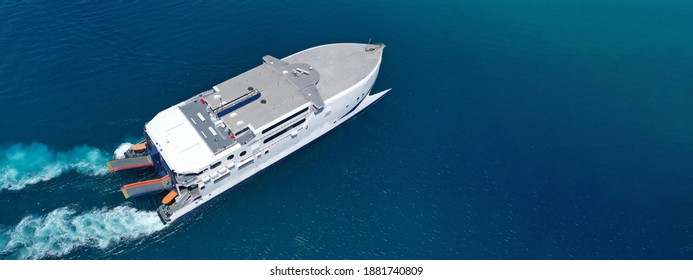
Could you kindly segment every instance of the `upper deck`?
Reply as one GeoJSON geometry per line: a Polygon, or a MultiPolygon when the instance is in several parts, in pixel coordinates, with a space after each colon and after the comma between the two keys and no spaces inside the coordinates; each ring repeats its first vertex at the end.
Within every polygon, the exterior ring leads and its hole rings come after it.
{"type": "Polygon", "coordinates": [[[305,50],[280,60],[268,56],[263,57],[264,63],[248,71],[215,86],[212,91],[202,95],[214,111],[228,103],[252,92],[257,91],[257,96],[249,97],[252,101],[236,108],[231,112],[223,109],[217,111],[228,127],[235,132],[249,125],[255,129],[259,129],[282,116],[311,102],[316,102],[308,97],[306,91],[311,94],[318,94],[321,100],[327,100],[360,81],[376,68],[381,58],[382,48],[377,48],[371,52],[365,49],[370,45],[363,44],[344,43],[319,46],[305,50]],[[311,85],[315,85],[316,92],[312,92],[311,85]]]}
{"type": "Polygon", "coordinates": [[[234,137],[247,129],[258,131],[270,126],[277,120],[310,106],[320,110],[326,101],[361,81],[377,68],[380,62],[384,45],[373,45],[350,43],[340,43],[320,46],[305,50],[280,60],[270,56],[265,56],[261,65],[221,83],[209,90],[161,112],[144,128],[173,170],[192,170],[206,166],[215,154],[236,144],[234,137]]]}

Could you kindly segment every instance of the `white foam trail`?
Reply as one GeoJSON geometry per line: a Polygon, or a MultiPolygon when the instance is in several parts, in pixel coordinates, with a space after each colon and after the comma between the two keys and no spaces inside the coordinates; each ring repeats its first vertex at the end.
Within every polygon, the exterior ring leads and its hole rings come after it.
{"type": "Polygon", "coordinates": [[[56,209],[41,217],[31,216],[25,217],[13,228],[6,230],[0,230],[0,257],[16,259],[38,259],[48,257],[60,257],[77,248],[88,246],[104,249],[117,242],[148,235],[165,228],[155,212],[141,211],[128,206],[119,206],[111,209],[106,208],[96,209],[78,214],[71,207],[63,207],[56,209]]]}
{"type": "Polygon", "coordinates": [[[16,144],[4,147],[0,147],[0,191],[5,190],[17,190],[22,189],[28,185],[34,184],[55,178],[68,171],[76,171],[80,173],[93,176],[105,174],[109,171],[105,165],[109,158],[106,153],[96,148],[84,145],[75,147],[67,151],[59,151],[57,152],[43,144],[39,143],[33,143],[28,145],[24,144],[16,144]]]}
{"type": "Polygon", "coordinates": [[[114,151],[113,157],[116,159],[120,159],[125,158],[125,152],[134,144],[127,142],[123,143],[114,151]]]}

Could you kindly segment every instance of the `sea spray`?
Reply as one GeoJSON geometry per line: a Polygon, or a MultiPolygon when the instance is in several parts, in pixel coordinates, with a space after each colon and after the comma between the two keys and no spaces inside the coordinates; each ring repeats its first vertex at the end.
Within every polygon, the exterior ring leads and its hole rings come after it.
{"type": "Polygon", "coordinates": [[[125,205],[112,208],[101,208],[79,213],[72,207],[60,207],[43,216],[28,216],[22,219],[16,226],[0,228],[0,258],[23,259],[38,259],[48,257],[60,257],[79,247],[93,247],[104,249],[118,242],[152,234],[164,228],[156,213],[151,211],[142,211],[125,205]]]}
{"type": "Polygon", "coordinates": [[[106,174],[108,171],[105,165],[109,159],[108,154],[96,148],[84,145],[75,147],[67,151],[56,151],[41,143],[33,143],[28,145],[24,144],[16,144],[8,146],[0,147],[0,191],[5,190],[17,190],[25,188],[26,186],[55,178],[68,171],[75,171],[84,174],[93,176],[106,174]]]}
{"type": "Polygon", "coordinates": [[[133,144],[129,142],[123,142],[114,152],[113,157],[116,159],[120,159],[125,158],[125,154],[133,144]]]}

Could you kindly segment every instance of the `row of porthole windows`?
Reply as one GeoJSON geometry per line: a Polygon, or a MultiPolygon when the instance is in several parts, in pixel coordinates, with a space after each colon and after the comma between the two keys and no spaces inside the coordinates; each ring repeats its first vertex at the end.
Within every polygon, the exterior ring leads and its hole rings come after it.
{"type": "MultiPolygon", "coordinates": [[[[227,160],[230,160],[234,158],[234,154],[231,154],[228,158],[227,156],[227,160]]],[[[242,157],[243,156],[246,154],[246,151],[243,151],[238,155],[242,157]]]]}
{"type": "MultiPolygon", "coordinates": [[[[222,163],[220,162],[219,162],[212,164],[210,167],[210,169],[213,169],[217,167],[222,163]]],[[[231,154],[228,158],[227,156],[227,160],[230,160],[234,158],[234,154],[231,154]]],[[[243,156],[246,154],[246,151],[243,151],[238,155],[242,157],[243,156]]],[[[268,154],[269,150],[267,150],[263,153],[265,154],[268,154]]]]}
{"type": "MultiPolygon", "coordinates": [[[[217,167],[222,163],[220,162],[216,162],[210,166],[210,169],[213,169],[217,167]]],[[[227,160],[230,160],[234,158],[234,154],[231,154],[228,158],[227,156],[227,160]]],[[[246,154],[246,151],[243,151],[238,155],[242,157],[243,156],[246,154]]]]}
{"type": "Polygon", "coordinates": [[[359,97],[357,97],[357,102],[361,99],[359,98],[365,97],[366,93],[361,93],[363,94],[359,97]]]}
{"type": "MultiPolygon", "coordinates": [[[[360,98],[365,96],[365,93],[363,93],[361,97],[357,97],[357,102],[360,101],[360,98]]],[[[349,106],[349,104],[348,104],[344,107],[348,108],[349,106]]]]}

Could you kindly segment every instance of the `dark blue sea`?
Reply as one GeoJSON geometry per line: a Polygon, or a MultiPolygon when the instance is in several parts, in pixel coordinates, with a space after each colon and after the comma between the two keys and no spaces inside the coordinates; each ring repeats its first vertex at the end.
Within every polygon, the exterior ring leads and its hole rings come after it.
{"type": "Polygon", "coordinates": [[[335,1],[169,1],[155,2],[111,1],[75,3],[70,1],[0,2],[0,259],[693,259],[693,1],[598,0],[532,1],[473,0],[447,1],[335,1]],[[141,140],[143,125],[158,112],[260,64],[263,54],[283,57],[316,45],[340,42],[369,42],[387,43],[375,91],[394,88],[385,98],[351,121],[172,225],[163,226],[154,212],[163,195],[125,199],[118,189],[124,184],[154,178],[152,172],[142,171],[108,174],[105,164],[119,146],[141,140]]]}

